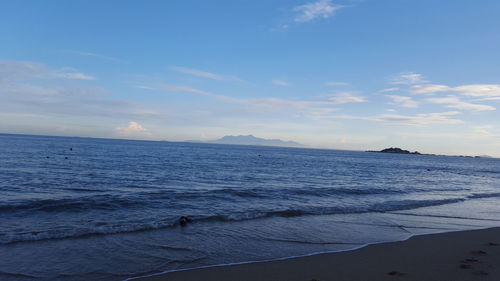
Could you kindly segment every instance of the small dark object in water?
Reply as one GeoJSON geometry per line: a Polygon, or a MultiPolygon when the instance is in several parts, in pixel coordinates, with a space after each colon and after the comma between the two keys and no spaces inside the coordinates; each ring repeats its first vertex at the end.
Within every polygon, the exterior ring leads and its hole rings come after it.
{"type": "Polygon", "coordinates": [[[479,260],[475,258],[467,258],[467,259],[460,261],[463,263],[474,263],[479,262],[479,260]]]}
{"type": "Polygon", "coordinates": [[[461,264],[460,267],[462,269],[467,269],[471,268],[471,265],[469,264],[461,264]]]}
{"type": "Polygon", "coordinates": [[[71,146],[70,151],[73,151],[73,148],[71,146]]]}
{"type": "Polygon", "coordinates": [[[65,157],[65,159],[68,159],[68,157],[65,157]]]}
{"type": "Polygon", "coordinates": [[[499,244],[494,242],[489,242],[488,245],[491,246],[499,246],[499,244]]]}
{"type": "Polygon", "coordinates": [[[474,271],[473,274],[478,275],[485,276],[489,275],[489,273],[485,271],[474,271]]]}
{"type": "Polygon", "coordinates": [[[474,254],[483,255],[487,254],[488,253],[482,250],[478,250],[476,251],[471,252],[474,254]]]}
{"type": "Polygon", "coordinates": [[[387,274],[391,276],[402,276],[406,274],[398,271],[392,271],[387,273],[387,274]]]}
{"type": "Polygon", "coordinates": [[[180,217],[178,221],[181,227],[182,227],[186,226],[189,221],[190,223],[190,219],[188,217],[184,216],[183,216],[181,217],[180,217]]]}
{"type": "Polygon", "coordinates": [[[45,157],[48,159],[51,157],[47,156],[45,157]]]}
{"type": "Polygon", "coordinates": [[[431,171],[431,169],[427,169],[427,171],[431,171]]]}

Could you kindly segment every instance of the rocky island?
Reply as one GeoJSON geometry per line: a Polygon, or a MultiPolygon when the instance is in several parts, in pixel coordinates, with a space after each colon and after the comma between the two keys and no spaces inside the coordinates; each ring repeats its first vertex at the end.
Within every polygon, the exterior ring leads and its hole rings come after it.
{"type": "Polygon", "coordinates": [[[417,151],[413,152],[407,151],[409,150],[404,150],[400,148],[396,148],[390,147],[392,148],[388,148],[378,151],[366,151],[369,152],[388,153],[405,154],[415,154],[420,155],[422,154],[417,151]]]}

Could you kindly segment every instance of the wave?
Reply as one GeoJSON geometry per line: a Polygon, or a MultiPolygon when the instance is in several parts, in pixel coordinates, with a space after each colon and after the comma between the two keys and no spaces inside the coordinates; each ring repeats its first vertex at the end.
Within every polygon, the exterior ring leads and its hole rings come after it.
{"type": "Polygon", "coordinates": [[[65,211],[65,212],[86,210],[90,209],[97,210],[110,210],[130,207],[138,205],[142,205],[142,203],[134,199],[110,195],[95,195],[95,196],[72,198],[53,199],[35,200],[23,201],[19,203],[13,203],[0,205],[0,211],[5,212],[10,212],[26,210],[32,210],[48,212],[54,212],[65,211]]]}
{"type": "MultiPolygon", "coordinates": [[[[403,191],[383,189],[362,189],[340,188],[317,188],[301,189],[267,190],[264,192],[260,189],[255,188],[251,189],[243,189],[225,188],[219,189],[202,191],[190,190],[179,191],[170,189],[161,191],[149,192],[139,192],[134,194],[130,194],[126,197],[119,194],[97,194],[85,196],[72,197],[57,199],[29,200],[11,203],[0,204],[0,212],[32,211],[51,212],[77,212],[89,210],[119,210],[139,206],[150,206],[157,203],[162,206],[177,204],[201,199],[205,201],[209,199],[220,200],[243,198],[257,198],[255,199],[287,197],[291,195],[308,196],[355,195],[386,194],[404,193],[403,191]]],[[[77,192],[102,192],[98,190],[77,188],[79,189],[70,189],[77,192]]]]}
{"type": "Polygon", "coordinates": [[[467,197],[471,199],[487,198],[500,197],[500,193],[475,193],[467,197]]]}
{"type": "MultiPolygon", "coordinates": [[[[412,200],[390,201],[365,207],[305,207],[301,209],[256,210],[229,214],[218,214],[203,216],[189,216],[191,221],[190,224],[214,222],[224,223],[225,222],[236,222],[275,217],[280,217],[287,218],[314,215],[326,215],[355,213],[386,212],[412,209],[423,207],[441,205],[459,202],[466,199],[461,198],[453,199],[431,200],[412,200]]],[[[138,232],[176,227],[180,226],[176,218],[171,218],[168,220],[144,223],[131,223],[123,225],[103,225],[96,227],[65,228],[61,229],[41,230],[30,231],[14,234],[0,232],[0,244],[7,244],[20,242],[83,237],[98,235],[138,232]]]]}
{"type": "Polygon", "coordinates": [[[38,279],[39,277],[37,276],[20,273],[14,273],[2,271],[0,271],[0,276],[3,276],[11,278],[16,278],[33,279],[38,279]]]}

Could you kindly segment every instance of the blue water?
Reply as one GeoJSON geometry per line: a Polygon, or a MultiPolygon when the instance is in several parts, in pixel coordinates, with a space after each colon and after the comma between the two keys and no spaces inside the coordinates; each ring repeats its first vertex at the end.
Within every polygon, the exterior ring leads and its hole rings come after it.
{"type": "Polygon", "coordinates": [[[227,263],[263,260],[354,248],[369,243],[400,240],[416,234],[500,226],[500,159],[388,154],[329,150],[99,139],[12,135],[0,135],[0,280],[119,280],[164,271],[227,263]],[[187,216],[192,220],[185,228],[178,225],[179,216],[187,216]]]}

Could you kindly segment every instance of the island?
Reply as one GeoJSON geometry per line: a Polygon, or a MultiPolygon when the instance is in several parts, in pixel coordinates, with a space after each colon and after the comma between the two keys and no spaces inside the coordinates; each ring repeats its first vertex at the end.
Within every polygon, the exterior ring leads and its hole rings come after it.
{"type": "Polygon", "coordinates": [[[420,155],[422,154],[417,151],[411,152],[407,150],[404,150],[400,148],[394,147],[396,148],[392,147],[391,148],[387,148],[379,151],[366,151],[369,152],[388,153],[405,154],[413,154],[420,155]]]}

